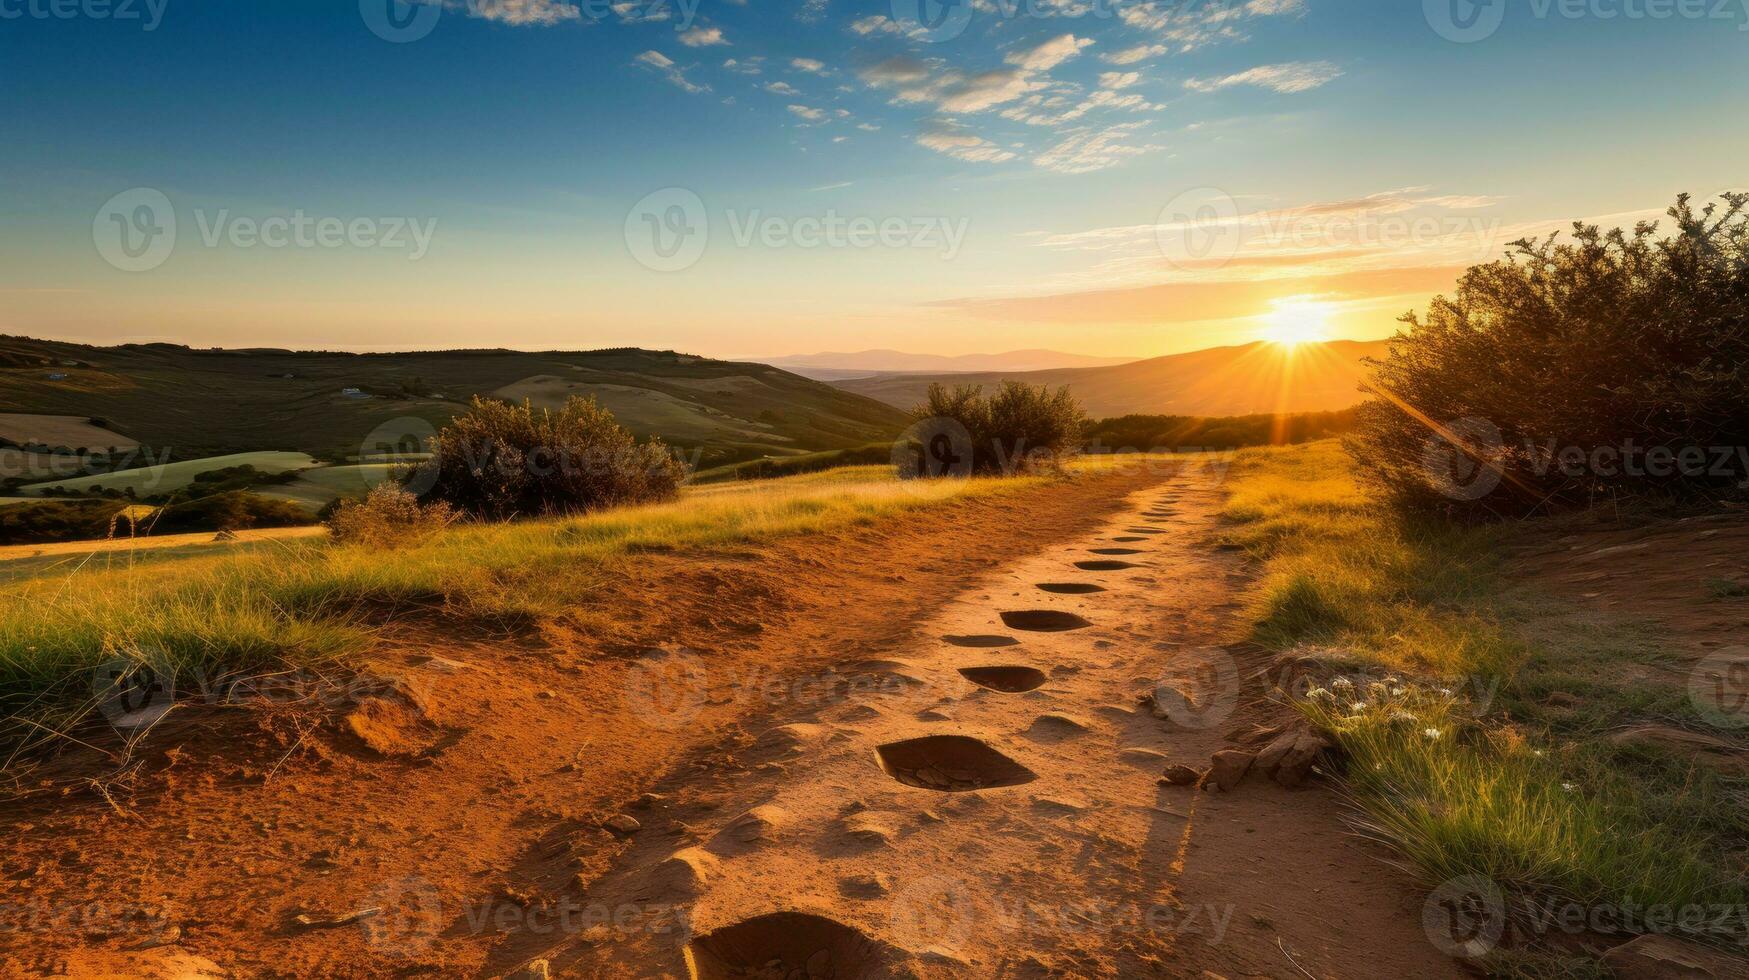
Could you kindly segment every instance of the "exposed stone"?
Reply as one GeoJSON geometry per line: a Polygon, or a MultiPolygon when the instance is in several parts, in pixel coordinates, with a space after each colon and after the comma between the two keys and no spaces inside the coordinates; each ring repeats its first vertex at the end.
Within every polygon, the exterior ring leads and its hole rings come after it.
{"type": "Polygon", "coordinates": [[[1645,935],[1608,951],[1602,958],[1619,980],[1709,980],[1749,976],[1749,962],[1731,957],[1710,948],[1665,935],[1645,935]]]}
{"type": "Polygon", "coordinates": [[[1610,742],[1618,747],[1649,750],[1658,753],[1671,755],[1704,767],[1729,774],[1749,774],[1749,754],[1737,743],[1711,735],[1669,726],[1646,724],[1623,729],[1610,736],[1610,742]]]}
{"type": "Polygon", "coordinates": [[[1183,786],[1190,786],[1200,783],[1208,771],[1181,764],[1176,764],[1166,768],[1165,772],[1158,782],[1162,785],[1183,786]]]}
{"type": "Polygon", "coordinates": [[[550,980],[550,965],[548,960],[538,959],[532,961],[519,969],[506,975],[504,980],[550,980]]]}
{"type": "Polygon", "coordinates": [[[1211,780],[1223,791],[1231,791],[1238,786],[1252,767],[1257,757],[1254,753],[1238,750],[1222,750],[1212,755],[1211,780]]]}
{"type": "Polygon", "coordinates": [[[605,828],[617,834],[630,835],[640,831],[642,826],[639,821],[628,814],[615,814],[602,823],[605,828]]]}

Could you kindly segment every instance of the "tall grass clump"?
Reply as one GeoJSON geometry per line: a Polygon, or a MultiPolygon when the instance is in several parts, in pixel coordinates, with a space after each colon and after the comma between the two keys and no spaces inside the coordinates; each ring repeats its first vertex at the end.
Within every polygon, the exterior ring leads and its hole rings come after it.
{"type": "Polygon", "coordinates": [[[1658,222],[1641,222],[1631,232],[1575,223],[1570,239],[1519,240],[1505,259],[1468,269],[1451,298],[1435,298],[1423,319],[1410,313],[1371,383],[1380,398],[1363,406],[1349,445],[1370,481],[1407,508],[1471,518],[1516,514],[1627,497],[1740,494],[1746,471],[1738,451],[1749,439],[1749,194],[1727,194],[1697,211],[1684,194],[1668,212],[1673,228],[1660,237],[1658,222]]]}
{"type": "Polygon", "coordinates": [[[1006,475],[1059,468],[1079,451],[1087,419],[1067,387],[1056,389],[1004,380],[993,394],[985,395],[981,386],[957,386],[952,389],[933,383],[924,402],[912,411],[917,444],[910,447],[923,463],[904,470],[931,476],[1006,475]]]}
{"type": "Polygon", "coordinates": [[[686,468],[659,438],[640,443],[592,398],[571,398],[557,411],[476,398],[469,412],[457,417],[432,440],[432,456],[413,471],[408,485],[428,488],[427,498],[483,519],[499,520],[579,513],[608,507],[672,500],[686,476],[686,468]]]}
{"type": "MultiPolygon", "coordinates": [[[[1468,525],[1391,507],[1377,486],[1361,478],[1352,458],[1333,442],[1239,452],[1228,472],[1225,537],[1264,564],[1246,616],[1250,640],[1318,662],[1310,692],[1292,704],[1342,746],[1344,782],[1366,833],[1392,847],[1429,887],[1474,874],[1496,883],[1520,920],[1551,906],[1745,906],[1749,891],[1736,871],[1741,838],[1740,791],[1675,759],[1656,764],[1633,758],[1601,735],[1634,715],[1681,717],[1682,692],[1657,692],[1636,668],[1647,642],[1615,624],[1584,626],[1595,618],[1507,580],[1498,554],[1509,533],[1500,525],[1468,525]],[[1583,711],[1546,714],[1540,704],[1551,690],[1583,694],[1583,711]]],[[[1724,943],[1746,933],[1749,915],[1699,929],[1697,938],[1724,943]]]]}

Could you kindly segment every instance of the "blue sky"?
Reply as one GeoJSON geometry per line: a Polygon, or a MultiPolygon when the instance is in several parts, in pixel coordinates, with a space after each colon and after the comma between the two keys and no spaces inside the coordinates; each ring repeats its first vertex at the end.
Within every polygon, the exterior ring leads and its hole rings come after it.
{"type": "Polygon", "coordinates": [[[1737,0],[1647,18],[1643,0],[1595,0],[1577,7],[1502,0],[1497,29],[1465,44],[1441,36],[1434,6],[1349,0],[1195,0],[1190,3],[978,0],[957,35],[928,36],[904,0],[596,5],[554,0],[477,0],[395,11],[390,0],[130,0],[65,0],[0,0],[0,57],[12,94],[1,114],[6,161],[0,186],[0,331],[108,343],[159,338],[196,344],[381,349],[497,345],[530,348],[673,347],[722,357],[887,347],[955,353],[1041,346],[1100,355],[1151,355],[1267,336],[1288,321],[1330,336],[1381,336],[1468,263],[1494,257],[1511,238],[1585,218],[1625,222],[1659,213],[1680,190],[1705,195],[1748,185],[1749,138],[1736,121],[1749,91],[1749,16],[1737,0]],[[178,222],[174,249],[145,271],[119,269],[97,242],[112,200],[136,187],[159,192],[178,222]],[[266,247],[236,227],[299,215],[369,227],[343,242],[266,247]],[[699,245],[681,268],[655,269],[635,239],[664,228],[699,245]],[[813,241],[810,228],[850,219],[902,229],[871,245],[813,241]],[[372,30],[390,12],[413,18],[400,44],[372,30]],[[417,250],[401,227],[431,230],[417,250]]]}

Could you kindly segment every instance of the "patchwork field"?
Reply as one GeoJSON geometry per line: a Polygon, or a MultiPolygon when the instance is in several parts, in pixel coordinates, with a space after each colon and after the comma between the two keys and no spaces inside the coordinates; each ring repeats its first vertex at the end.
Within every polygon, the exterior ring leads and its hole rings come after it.
{"type": "Polygon", "coordinates": [[[125,491],[131,489],[140,497],[173,492],[188,486],[201,474],[236,466],[249,465],[265,473],[273,474],[305,469],[316,465],[316,461],[304,453],[280,452],[253,452],[170,463],[103,474],[37,483],[20,488],[25,492],[39,494],[56,486],[71,492],[85,492],[95,488],[125,491]]]}
{"type": "Polygon", "coordinates": [[[53,447],[100,449],[130,449],[138,446],[137,441],[110,430],[90,424],[88,417],[6,413],[0,413],[0,439],[23,446],[37,444],[53,447]]]}

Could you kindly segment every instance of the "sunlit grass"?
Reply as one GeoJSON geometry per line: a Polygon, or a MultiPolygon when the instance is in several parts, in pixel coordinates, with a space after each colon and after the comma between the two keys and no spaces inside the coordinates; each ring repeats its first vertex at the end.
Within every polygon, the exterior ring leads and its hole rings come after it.
{"type": "MultiPolygon", "coordinates": [[[[89,696],[92,668],[118,659],[140,664],[179,681],[293,667],[328,667],[368,648],[378,627],[403,612],[420,611],[501,626],[569,616],[616,562],[643,552],[730,546],[840,528],[914,510],[1024,489],[1058,477],[899,482],[886,467],[862,467],[779,480],[690,490],[673,502],[525,523],[461,526],[390,552],[314,539],[289,541],[238,553],[130,565],[122,558],[6,583],[0,608],[0,714],[32,713],[48,716],[89,696]]],[[[1094,471],[1110,464],[1091,463],[1076,469],[1094,471]]]]}
{"type": "Polygon", "coordinates": [[[1299,707],[1336,734],[1347,754],[1347,784],[1369,833],[1388,843],[1431,885],[1465,875],[1482,874],[1518,897],[1551,897],[1583,904],[1740,904],[1746,897],[1732,840],[1743,842],[1738,791],[1709,774],[1627,758],[1601,737],[1613,719],[1679,713],[1680,695],[1620,681],[1643,648],[1620,628],[1583,628],[1580,613],[1504,579],[1497,554],[1503,531],[1406,522],[1373,502],[1354,478],[1349,460],[1335,442],[1241,453],[1230,472],[1227,536],[1264,562],[1265,573],[1248,607],[1251,638],[1276,650],[1318,646],[1362,668],[1358,680],[1319,690],[1299,707]],[[1587,711],[1539,724],[1539,699],[1558,688],[1586,696],[1587,711]]]}

